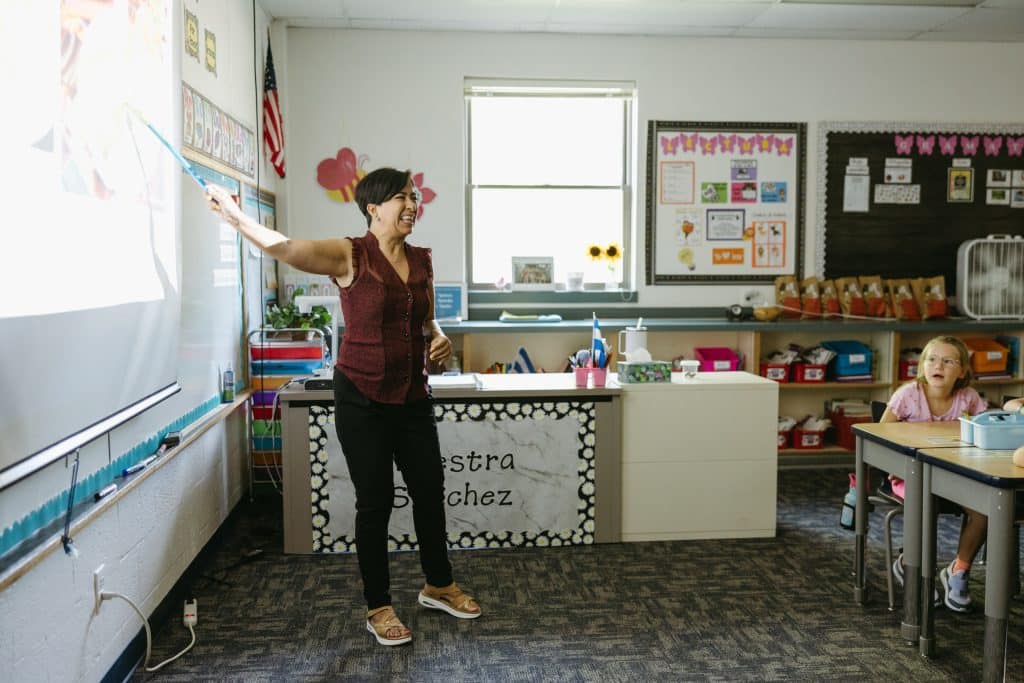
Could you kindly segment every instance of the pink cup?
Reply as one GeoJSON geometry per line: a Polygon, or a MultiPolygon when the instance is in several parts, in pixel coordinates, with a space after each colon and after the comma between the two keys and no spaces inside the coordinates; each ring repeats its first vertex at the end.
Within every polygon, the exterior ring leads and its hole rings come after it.
{"type": "Polygon", "coordinates": [[[593,388],[604,388],[606,383],[607,368],[592,368],[591,371],[593,379],[593,388]]]}
{"type": "Polygon", "coordinates": [[[587,388],[588,382],[588,374],[590,369],[586,367],[578,367],[574,369],[576,388],[587,388]]]}

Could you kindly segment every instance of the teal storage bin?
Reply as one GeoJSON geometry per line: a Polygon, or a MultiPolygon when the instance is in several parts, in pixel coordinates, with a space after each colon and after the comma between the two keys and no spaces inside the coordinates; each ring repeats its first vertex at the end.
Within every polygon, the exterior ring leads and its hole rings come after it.
{"type": "Polygon", "coordinates": [[[830,371],[834,377],[839,378],[870,375],[872,368],[872,352],[870,348],[861,342],[853,340],[824,341],[821,346],[834,352],[838,355],[830,362],[830,371]]]}

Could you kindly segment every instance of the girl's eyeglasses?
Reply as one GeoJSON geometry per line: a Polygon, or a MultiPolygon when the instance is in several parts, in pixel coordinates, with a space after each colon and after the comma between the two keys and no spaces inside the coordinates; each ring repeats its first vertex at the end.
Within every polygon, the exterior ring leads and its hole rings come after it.
{"type": "Polygon", "coordinates": [[[941,363],[944,367],[950,367],[962,364],[961,363],[960,359],[952,357],[945,357],[929,356],[924,359],[926,363],[935,364],[941,363]]]}

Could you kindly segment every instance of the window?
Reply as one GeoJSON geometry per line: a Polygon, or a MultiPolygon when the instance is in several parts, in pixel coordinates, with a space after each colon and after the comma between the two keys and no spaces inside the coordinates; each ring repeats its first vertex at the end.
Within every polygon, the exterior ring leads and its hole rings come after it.
{"type": "Polygon", "coordinates": [[[513,281],[512,257],[553,257],[555,283],[565,283],[569,272],[582,272],[589,287],[628,287],[629,236],[632,211],[632,117],[635,88],[634,84],[598,82],[522,82],[466,79],[467,122],[467,233],[470,257],[470,288],[489,288],[499,281],[513,281]],[[616,245],[627,258],[591,260],[587,247],[616,245]]]}

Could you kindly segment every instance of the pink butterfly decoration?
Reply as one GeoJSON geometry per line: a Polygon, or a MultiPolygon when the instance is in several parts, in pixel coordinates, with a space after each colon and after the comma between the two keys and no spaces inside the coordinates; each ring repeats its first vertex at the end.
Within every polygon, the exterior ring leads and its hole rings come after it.
{"type": "Polygon", "coordinates": [[[1007,135],[1006,139],[1007,147],[1007,155],[1015,157],[1021,157],[1024,152],[1024,136],[1013,138],[1007,135]]]}
{"type": "Polygon", "coordinates": [[[792,146],[794,138],[792,136],[788,138],[784,139],[775,136],[775,144],[776,150],[779,156],[789,156],[792,150],[792,146]]]}
{"type": "Polygon", "coordinates": [[[895,138],[896,153],[902,155],[908,155],[912,153],[914,139],[914,135],[901,136],[897,134],[895,138]]]}
{"type": "Polygon", "coordinates": [[[994,137],[984,136],[983,140],[985,156],[998,156],[1001,150],[1003,140],[1002,136],[998,136],[994,137]]]}
{"type": "Polygon", "coordinates": [[[976,154],[980,141],[980,136],[975,136],[971,137],[961,136],[960,139],[961,148],[963,153],[968,156],[973,156],[976,154]]]}
{"type": "Polygon", "coordinates": [[[677,154],[679,142],[681,136],[676,135],[671,137],[661,136],[660,141],[663,155],[673,155],[677,154]]]}
{"type": "Polygon", "coordinates": [[[756,144],[753,136],[745,138],[741,136],[737,136],[737,142],[740,154],[745,155],[752,155],[756,144]]]}
{"type": "Polygon", "coordinates": [[[759,135],[754,138],[759,138],[758,142],[759,150],[764,153],[769,153],[772,149],[776,138],[774,135],[760,136],[759,135]]]}
{"type": "Polygon", "coordinates": [[[412,180],[417,190],[419,190],[421,197],[418,208],[417,215],[417,221],[421,218],[424,212],[425,205],[433,201],[437,196],[435,191],[424,185],[424,173],[420,172],[413,175],[412,180]]]}
{"type": "Polygon", "coordinates": [[[948,156],[953,156],[956,152],[957,140],[957,136],[955,135],[947,137],[939,134],[938,139],[941,154],[948,156]]]}
{"type": "Polygon", "coordinates": [[[695,151],[697,147],[698,139],[698,133],[694,133],[688,136],[684,135],[679,136],[683,140],[684,150],[686,151],[695,151]]]}
{"type": "Polygon", "coordinates": [[[702,155],[713,155],[716,150],[718,142],[718,138],[714,136],[707,138],[701,135],[699,139],[702,155]]]}
{"type": "Polygon", "coordinates": [[[930,135],[926,137],[918,135],[916,138],[917,148],[920,155],[930,156],[933,152],[935,141],[935,135],[930,135]]]}
{"type": "Polygon", "coordinates": [[[719,135],[718,138],[719,147],[724,152],[732,152],[737,140],[738,135],[719,135]]]}

